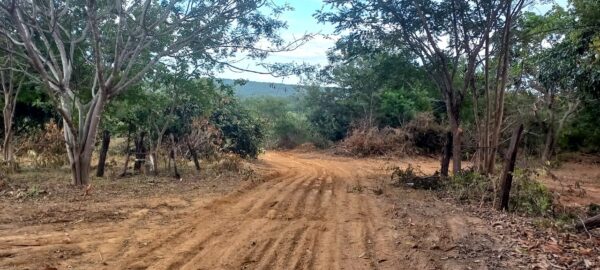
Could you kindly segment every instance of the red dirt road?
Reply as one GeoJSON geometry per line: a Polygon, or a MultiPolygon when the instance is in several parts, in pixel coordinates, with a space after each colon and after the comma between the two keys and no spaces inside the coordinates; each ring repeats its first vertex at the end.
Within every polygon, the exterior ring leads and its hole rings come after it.
{"type": "Polygon", "coordinates": [[[448,204],[431,199],[423,200],[423,194],[418,192],[377,194],[373,191],[382,185],[376,176],[384,172],[384,163],[380,161],[330,157],[322,154],[308,154],[273,152],[263,156],[256,167],[267,175],[265,181],[221,197],[188,202],[174,198],[161,198],[145,202],[145,208],[131,212],[122,220],[26,226],[7,224],[0,226],[0,269],[416,269],[442,268],[447,269],[486,269],[486,251],[496,248],[494,236],[487,235],[485,222],[466,216],[448,204]],[[474,242],[481,249],[473,256],[462,256],[460,250],[474,245],[469,244],[474,242]]]}

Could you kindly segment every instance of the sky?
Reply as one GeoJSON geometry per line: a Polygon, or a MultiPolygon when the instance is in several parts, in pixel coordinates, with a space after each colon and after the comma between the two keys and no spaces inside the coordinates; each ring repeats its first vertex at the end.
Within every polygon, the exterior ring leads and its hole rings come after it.
{"type": "MultiPolygon", "coordinates": [[[[323,66],[327,64],[327,50],[335,45],[335,40],[334,29],[333,25],[318,23],[313,14],[324,7],[322,0],[273,0],[278,4],[289,4],[294,10],[283,13],[281,19],[288,22],[288,28],[281,31],[283,38],[293,40],[306,34],[319,34],[302,46],[293,51],[277,53],[271,55],[263,61],[269,63],[305,63],[313,65],[323,66]]],[[[216,76],[220,78],[233,79],[244,79],[254,81],[293,84],[299,83],[300,78],[294,76],[282,78],[269,75],[246,72],[241,72],[227,69],[216,76]]],[[[257,61],[241,59],[236,65],[245,69],[261,71],[257,61]]],[[[550,9],[553,4],[550,3],[546,4],[538,4],[529,8],[531,12],[544,13],[550,9]]],[[[555,0],[560,6],[567,6],[567,0],[555,0]]]]}

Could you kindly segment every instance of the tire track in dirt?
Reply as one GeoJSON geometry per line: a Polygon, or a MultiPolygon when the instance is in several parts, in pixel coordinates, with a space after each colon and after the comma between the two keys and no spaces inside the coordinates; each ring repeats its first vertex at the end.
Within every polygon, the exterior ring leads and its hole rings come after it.
{"type": "MultiPolygon", "coordinates": [[[[28,248],[49,250],[68,247],[78,248],[89,259],[101,244],[100,261],[81,262],[77,269],[291,269],[398,269],[391,264],[379,264],[380,252],[392,253],[393,248],[377,220],[386,219],[373,201],[374,195],[351,189],[361,185],[361,179],[367,175],[372,167],[342,160],[313,158],[300,155],[274,152],[266,154],[263,158],[269,172],[276,176],[261,184],[206,202],[191,202],[186,207],[173,210],[159,217],[153,212],[146,209],[121,222],[87,230],[71,232],[71,244],[60,243],[61,233],[47,232],[38,236],[27,235],[12,239],[10,244],[0,245],[0,251],[27,252],[27,248],[8,249],[16,243],[27,243],[36,239],[41,246],[28,248]]],[[[1,239],[11,239],[7,236],[1,239]]]]}

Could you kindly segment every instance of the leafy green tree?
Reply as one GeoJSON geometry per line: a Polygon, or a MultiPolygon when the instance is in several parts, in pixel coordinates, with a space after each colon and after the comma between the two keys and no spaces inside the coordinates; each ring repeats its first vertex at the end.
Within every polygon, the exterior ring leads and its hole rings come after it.
{"type": "Polygon", "coordinates": [[[178,0],[165,1],[151,0],[129,2],[125,1],[41,1],[9,0],[0,2],[0,33],[16,45],[12,53],[27,60],[34,72],[28,75],[44,86],[56,109],[63,119],[66,145],[71,166],[73,183],[77,185],[88,185],[91,158],[100,119],[107,104],[116,97],[130,89],[158,64],[173,58],[186,58],[189,65],[208,71],[215,67],[235,67],[226,60],[239,53],[258,59],[266,57],[270,52],[292,50],[299,42],[286,43],[278,36],[278,30],[287,26],[275,16],[286,9],[265,0],[213,0],[209,1],[195,0],[190,1],[178,0]],[[259,41],[270,43],[271,47],[255,46],[259,41]]]}
{"type": "Polygon", "coordinates": [[[353,1],[345,0],[326,0],[325,2],[330,8],[317,13],[317,17],[320,21],[334,23],[338,33],[344,33],[349,41],[359,47],[366,47],[392,54],[399,51],[409,51],[414,58],[418,59],[422,68],[427,72],[445,102],[447,115],[453,135],[453,170],[456,174],[461,168],[462,153],[461,126],[461,108],[465,96],[470,89],[482,88],[486,93],[490,92],[494,94],[495,105],[493,109],[490,97],[486,103],[488,112],[486,134],[481,137],[486,139],[485,145],[481,145],[486,151],[488,170],[493,168],[503,118],[504,106],[503,98],[508,78],[512,24],[519,15],[526,1],[464,1],[366,0],[353,1]],[[476,85],[475,74],[478,69],[485,70],[485,85],[481,86],[476,85]],[[496,62],[496,74],[491,81],[492,62],[496,62]],[[495,49],[495,59],[491,56],[490,49],[493,45],[495,49]],[[478,58],[484,54],[483,60],[478,58]]]}
{"type": "Polygon", "coordinates": [[[251,98],[243,100],[243,104],[249,109],[252,114],[262,122],[265,136],[265,146],[268,148],[293,148],[303,143],[310,142],[319,146],[324,146],[325,143],[318,134],[316,134],[315,129],[306,114],[306,110],[301,105],[301,97],[293,96],[287,98],[266,96],[262,97],[251,98]]]}
{"type": "Polygon", "coordinates": [[[223,149],[239,155],[245,158],[255,158],[260,154],[264,136],[263,130],[260,122],[251,115],[249,111],[242,106],[236,98],[232,96],[225,96],[221,101],[219,105],[210,117],[210,121],[220,129],[224,138],[222,148],[223,149]]]}

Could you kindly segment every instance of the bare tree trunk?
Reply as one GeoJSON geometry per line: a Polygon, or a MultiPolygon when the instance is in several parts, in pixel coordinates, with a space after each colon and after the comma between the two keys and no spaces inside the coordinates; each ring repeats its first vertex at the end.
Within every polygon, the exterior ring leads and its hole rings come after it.
{"type": "Polygon", "coordinates": [[[508,206],[510,197],[510,193],[516,160],[518,149],[518,147],[523,130],[523,124],[520,124],[515,130],[511,139],[510,145],[507,153],[505,163],[501,177],[500,184],[500,191],[498,195],[500,203],[496,206],[498,210],[508,210],[508,206]]]}
{"type": "Polygon", "coordinates": [[[453,143],[453,139],[452,132],[447,132],[447,137],[445,146],[442,153],[441,168],[441,175],[444,177],[448,177],[449,165],[451,159],[452,153],[453,143]]]}
{"type": "Polygon", "coordinates": [[[4,160],[8,165],[12,164],[14,160],[13,153],[13,148],[12,144],[13,134],[12,128],[13,122],[14,107],[8,105],[10,101],[5,98],[5,104],[3,112],[4,124],[4,131],[3,150],[3,154],[4,160]]]}
{"type": "Polygon", "coordinates": [[[454,109],[454,112],[448,112],[452,134],[452,159],[453,163],[452,170],[455,175],[461,171],[462,153],[462,144],[461,139],[462,131],[459,125],[460,122],[458,112],[457,114],[458,109],[454,109]]]}
{"type": "MultiPolygon", "coordinates": [[[[546,135],[546,137],[542,154],[542,162],[545,163],[551,159],[553,155],[555,142],[556,133],[554,125],[553,120],[548,124],[548,129],[546,135]]],[[[553,118],[552,116],[551,119],[553,118]]]]}
{"type": "Polygon", "coordinates": [[[126,156],[124,164],[123,170],[120,176],[123,177],[127,174],[128,165],[131,153],[130,148],[131,134],[132,128],[130,124],[127,137],[126,148],[126,156]]]}
{"type": "MultiPolygon", "coordinates": [[[[18,95],[21,89],[23,81],[19,81],[17,86],[15,83],[15,72],[11,69],[6,72],[4,70],[0,70],[0,88],[4,95],[3,119],[4,127],[3,154],[4,160],[11,169],[15,169],[17,163],[14,163],[14,157],[12,141],[14,134],[12,129],[15,110],[18,95]]],[[[15,65],[12,55],[9,55],[7,65],[9,68],[15,65]]]]}
{"type": "Polygon", "coordinates": [[[135,142],[135,150],[136,156],[135,154],[134,172],[137,173],[141,173],[142,166],[145,162],[146,156],[146,150],[144,144],[144,140],[146,133],[147,132],[141,132],[135,142]]]}
{"type": "MultiPolygon", "coordinates": [[[[100,91],[87,106],[77,102],[76,105],[79,120],[76,128],[73,122],[69,122],[67,118],[63,117],[65,124],[64,130],[66,147],[72,172],[72,184],[81,186],[89,184],[89,178],[91,159],[94,148],[97,130],[107,97],[105,92],[100,91]]],[[[70,108],[71,104],[68,104],[64,98],[61,98],[61,107],[63,115],[71,117],[73,114],[70,108]]]]}
{"type": "Polygon", "coordinates": [[[189,138],[186,142],[191,155],[192,155],[192,158],[195,165],[196,170],[199,171],[201,170],[200,164],[198,159],[196,151],[189,141],[189,138]]]}
{"type": "Polygon", "coordinates": [[[177,164],[176,146],[174,136],[173,134],[170,134],[170,138],[172,146],[171,153],[170,157],[171,156],[173,161],[174,173],[174,177],[177,179],[181,179],[181,177],[178,171],[177,164]]]}
{"type": "Polygon", "coordinates": [[[159,171],[159,163],[158,165],[159,159],[159,152],[162,146],[162,139],[163,139],[166,128],[164,128],[159,134],[155,144],[152,151],[151,152],[150,156],[151,162],[151,171],[152,171],[154,175],[158,175],[159,171]]]}
{"type": "Polygon", "coordinates": [[[579,100],[568,104],[567,110],[558,122],[559,123],[555,123],[556,121],[555,112],[553,111],[554,95],[550,95],[551,100],[548,107],[550,115],[550,119],[548,124],[548,129],[545,142],[544,147],[542,154],[542,162],[545,163],[550,160],[554,156],[555,152],[556,138],[563,128],[570,116],[576,111],[579,106],[580,102],[579,100]]]}
{"type": "Polygon", "coordinates": [[[110,140],[110,133],[108,130],[104,130],[103,135],[102,145],[101,146],[101,150],[99,158],[99,162],[97,167],[96,176],[99,177],[103,177],[105,169],[105,166],[107,154],[109,148],[110,140]]]}

